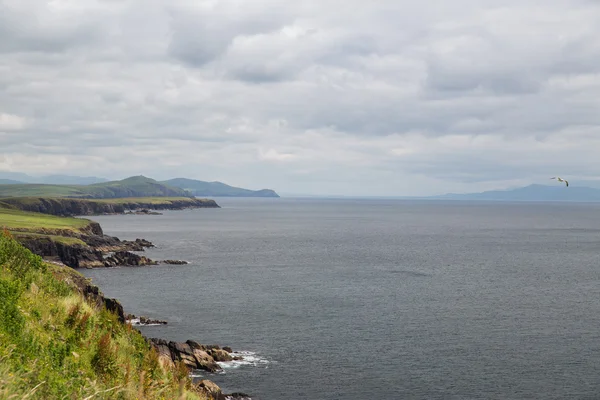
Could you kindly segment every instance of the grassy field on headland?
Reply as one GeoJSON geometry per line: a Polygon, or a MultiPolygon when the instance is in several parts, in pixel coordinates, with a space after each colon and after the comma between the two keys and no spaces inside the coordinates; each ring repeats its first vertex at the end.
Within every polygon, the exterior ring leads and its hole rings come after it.
{"type": "Polygon", "coordinates": [[[109,198],[140,197],[193,197],[190,193],[182,189],[169,186],[149,178],[142,176],[137,176],[118,181],[109,182],[90,185],[60,185],[38,184],[8,184],[0,185],[0,197],[61,197],[102,199],[109,198]]]}
{"type": "Polygon", "coordinates": [[[89,220],[77,218],[70,218],[31,212],[22,211],[17,209],[7,208],[0,208],[0,227],[4,227],[10,230],[14,229],[35,232],[39,232],[43,230],[58,231],[69,231],[78,232],[90,224],[89,220]]]}
{"type": "Polygon", "coordinates": [[[84,299],[72,282],[83,279],[77,272],[68,268],[45,264],[40,257],[33,255],[5,232],[0,235],[0,399],[189,399],[207,399],[205,395],[194,390],[186,368],[180,364],[174,369],[162,366],[157,356],[139,332],[120,322],[115,314],[84,299]]]}
{"type": "Polygon", "coordinates": [[[91,221],[86,219],[63,217],[32,212],[27,212],[4,206],[0,202],[0,229],[4,229],[11,233],[18,240],[46,238],[54,242],[62,243],[68,245],[80,245],[85,246],[84,242],[76,237],[77,235],[88,233],[91,221]]]}

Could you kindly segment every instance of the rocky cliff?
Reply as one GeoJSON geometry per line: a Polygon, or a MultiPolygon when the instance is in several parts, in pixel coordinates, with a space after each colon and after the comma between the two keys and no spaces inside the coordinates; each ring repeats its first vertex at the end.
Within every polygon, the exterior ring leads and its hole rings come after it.
{"type": "MultiPolygon", "coordinates": [[[[148,247],[153,247],[152,243],[143,239],[137,239],[133,241],[122,241],[118,238],[105,235],[87,235],[68,231],[63,234],[59,240],[52,236],[45,236],[23,232],[17,232],[13,233],[18,241],[32,252],[48,260],[59,262],[73,268],[91,268],[125,266],[135,266],[156,265],[157,262],[143,256],[131,252],[143,251],[148,247]],[[65,241],[65,237],[75,239],[73,242],[65,241]]],[[[57,234],[53,230],[50,234],[57,234]]],[[[101,230],[98,224],[98,229],[101,230]]]]}
{"type": "Polygon", "coordinates": [[[62,216],[87,215],[116,214],[122,214],[128,211],[144,209],[151,210],[179,210],[187,208],[220,208],[214,200],[185,198],[179,199],[151,200],[142,198],[125,200],[121,199],[113,201],[103,201],[82,199],[60,198],[4,198],[3,202],[23,211],[37,212],[47,214],[62,216]]]}

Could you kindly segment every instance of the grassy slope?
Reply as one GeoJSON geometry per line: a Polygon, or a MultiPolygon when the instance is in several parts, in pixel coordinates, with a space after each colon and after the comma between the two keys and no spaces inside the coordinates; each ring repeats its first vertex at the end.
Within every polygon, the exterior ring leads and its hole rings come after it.
{"type": "Polygon", "coordinates": [[[141,197],[163,197],[167,196],[172,197],[189,197],[189,193],[179,188],[170,187],[160,183],[152,179],[141,176],[137,176],[118,181],[109,182],[90,185],[60,185],[26,184],[0,185],[0,197],[72,197],[95,198],[141,197]]]}
{"type": "Polygon", "coordinates": [[[67,245],[76,245],[87,246],[85,242],[80,239],[73,237],[69,237],[57,235],[53,235],[37,233],[8,230],[12,236],[19,240],[45,238],[49,239],[54,242],[61,243],[67,245]]]}
{"type": "Polygon", "coordinates": [[[86,245],[82,240],[68,236],[68,232],[78,233],[89,225],[90,221],[88,220],[76,218],[67,218],[37,213],[26,212],[10,208],[3,208],[0,202],[0,229],[7,229],[16,239],[41,238],[47,238],[52,241],[69,245],[86,245]]]}
{"type": "Polygon", "coordinates": [[[115,315],[105,310],[91,307],[74,288],[67,284],[69,274],[78,274],[73,270],[48,265],[20,245],[6,234],[0,235],[0,398],[5,399],[187,399],[201,399],[200,395],[190,391],[191,383],[185,368],[171,370],[160,366],[156,352],[150,349],[139,332],[126,325],[119,323],[115,315]],[[60,275],[64,277],[60,280],[56,277],[60,275]]]}
{"type": "Polygon", "coordinates": [[[85,219],[75,218],[67,218],[38,213],[26,212],[9,208],[0,208],[0,227],[4,227],[10,230],[24,230],[34,232],[38,232],[42,230],[51,230],[58,231],[62,230],[73,231],[79,231],[89,225],[90,221],[85,219]]]}

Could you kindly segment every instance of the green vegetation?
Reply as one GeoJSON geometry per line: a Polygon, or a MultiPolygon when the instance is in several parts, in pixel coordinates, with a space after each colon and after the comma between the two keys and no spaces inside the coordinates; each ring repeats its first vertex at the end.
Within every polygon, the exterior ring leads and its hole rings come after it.
{"type": "Polygon", "coordinates": [[[17,240],[22,241],[30,239],[38,239],[45,238],[57,243],[61,243],[67,245],[87,245],[83,241],[74,236],[83,233],[89,226],[92,221],[76,218],[69,218],[31,212],[26,212],[7,207],[3,207],[0,201],[0,229],[4,229],[11,233],[17,240]]]}
{"type": "Polygon", "coordinates": [[[54,242],[63,244],[68,245],[76,245],[87,246],[84,241],[75,237],[62,236],[56,235],[52,235],[36,233],[28,232],[14,231],[8,230],[9,233],[16,239],[20,241],[31,239],[38,239],[45,238],[49,239],[54,242]]]}
{"type": "Polygon", "coordinates": [[[186,190],[196,196],[206,196],[235,197],[280,197],[277,193],[270,189],[266,189],[255,191],[230,186],[220,182],[208,182],[196,180],[180,178],[160,182],[166,185],[179,188],[186,190]]]}
{"type": "Polygon", "coordinates": [[[118,181],[108,182],[89,185],[58,185],[36,184],[0,184],[0,197],[63,197],[86,198],[102,199],[132,197],[190,197],[190,193],[182,189],[168,186],[152,179],[141,176],[137,176],[118,181]]]}
{"type": "Polygon", "coordinates": [[[71,282],[83,279],[77,272],[68,268],[49,265],[23,247],[6,232],[0,235],[0,399],[200,399],[204,397],[194,392],[186,369],[181,365],[173,369],[161,365],[157,353],[151,349],[139,332],[119,322],[115,314],[87,302],[71,282]]]}
{"type": "Polygon", "coordinates": [[[68,218],[32,212],[26,212],[10,208],[0,208],[0,226],[12,230],[35,232],[44,232],[42,231],[52,232],[67,231],[78,232],[90,225],[90,220],[75,218],[68,218]]]}

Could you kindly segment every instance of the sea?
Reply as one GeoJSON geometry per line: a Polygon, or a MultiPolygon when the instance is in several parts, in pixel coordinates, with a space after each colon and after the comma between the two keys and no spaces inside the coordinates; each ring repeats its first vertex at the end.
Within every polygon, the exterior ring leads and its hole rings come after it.
{"type": "Polygon", "coordinates": [[[223,363],[223,374],[197,373],[195,377],[213,380],[226,392],[245,392],[255,400],[488,399],[600,399],[600,205],[576,203],[525,203],[426,201],[355,199],[217,199],[222,208],[168,211],[160,215],[94,216],[106,233],[124,239],[147,238],[157,246],[145,253],[155,260],[182,259],[190,264],[82,270],[106,295],[119,299],[128,313],[167,320],[169,325],[140,327],[145,336],[180,341],[191,339],[204,344],[228,345],[245,356],[244,362],[223,363]]]}

